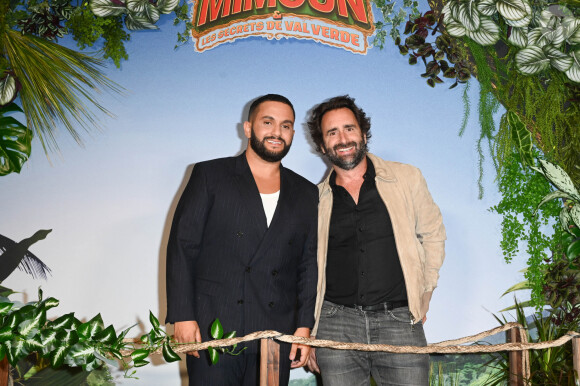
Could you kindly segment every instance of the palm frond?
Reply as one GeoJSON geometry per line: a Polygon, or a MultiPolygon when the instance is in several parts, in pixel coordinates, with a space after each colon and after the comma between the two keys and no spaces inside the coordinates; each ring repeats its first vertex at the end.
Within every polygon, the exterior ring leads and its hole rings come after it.
{"type": "Polygon", "coordinates": [[[63,125],[78,144],[82,145],[82,138],[79,129],[88,131],[101,128],[93,108],[110,116],[112,115],[94,96],[104,90],[113,91],[118,93],[122,91],[122,87],[106,77],[102,72],[103,60],[67,48],[44,39],[12,30],[5,30],[0,33],[0,48],[10,67],[22,85],[20,98],[27,120],[28,127],[37,135],[45,151],[58,151],[56,133],[59,126],[63,125]]]}

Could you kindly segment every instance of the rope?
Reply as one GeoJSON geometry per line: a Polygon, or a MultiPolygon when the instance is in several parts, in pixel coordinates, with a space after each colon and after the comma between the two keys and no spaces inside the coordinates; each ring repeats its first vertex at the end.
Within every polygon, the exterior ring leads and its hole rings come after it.
{"type": "MultiPolygon", "coordinates": [[[[244,342],[267,338],[271,338],[288,343],[296,343],[316,347],[331,348],[341,350],[353,350],[373,352],[379,351],[392,353],[441,354],[466,353],[485,353],[505,351],[522,351],[543,349],[560,346],[576,337],[580,337],[580,333],[572,331],[555,340],[529,344],[525,330],[519,323],[507,323],[507,324],[472,336],[430,344],[426,347],[408,346],[398,346],[382,344],[347,343],[328,340],[313,339],[282,334],[276,331],[261,331],[252,333],[242,337],[210,341],[199,343],[185,343],[172,346],[173,350],[178,353],[193,351],[204,350],[210,347],[225,347],[244,342]],[[474,345],[462,346],[461,344],[472,342],[510,329],[518,327],[521,342],[490,345],[474,345]]],[[[139,339],[127,339],[128,342],[138,343],[139,339]]],[[[158,349],[150,354],[160,354],[162,349],[158,349]]],[[[125,349],[122,354],[126,355],[132,352],[125,349]]],[[[525,367],[529,368],[529,363],[522,363],[525,367]]]]}

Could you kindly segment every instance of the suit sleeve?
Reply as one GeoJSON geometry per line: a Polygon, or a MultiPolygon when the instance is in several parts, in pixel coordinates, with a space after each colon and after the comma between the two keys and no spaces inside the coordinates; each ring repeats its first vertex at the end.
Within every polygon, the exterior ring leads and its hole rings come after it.
{"type": "Polygon", "coordinates": [[[313,193],[309,198],[313,204],[308,206],[308,215],[310,218],[309,224],[310,224],[303,250],[301,261],[298,268],[298,282],[297,327],[306,327],[312,329],[314,325],[314,313],[317,291],[318,268],[317,267],[317,219],[318,221],[317,207],[318,195],[315,187],[313,193]]]}
{"type": "MultiPolygon", "coordinates": [[[[424,250],[424,293],[432,292],[437,285],[439,274],[439,270],[443,263],[445,255],[445,246],[446,234],[440,210],[433,200],[428,188],[425,179],[417,168],[417,176],[415,186],[412,187],[414,196],[416,231],[416,235],[424,250]]],[[[424,299],[428,302],[431,298],[429,293],[429,299],[424,299]]]]}
{"type": "Polygon", "coordinates": [[[167,251],[166,281],[167,297],[167,312],[166,323],[174,323],[180,321],[196,320],[195,309],[195,267],[200,252],[206,220],[209,212],[210,205],[205,168],[201,165],[195,165],[191,177],[179,201],[172,224],[167,251]]]}

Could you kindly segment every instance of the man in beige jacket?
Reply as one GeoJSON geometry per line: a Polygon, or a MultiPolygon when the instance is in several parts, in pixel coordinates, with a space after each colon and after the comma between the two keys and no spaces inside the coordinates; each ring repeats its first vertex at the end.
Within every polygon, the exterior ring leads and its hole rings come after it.
{"type": "MultiPolygon", "coordinates": [[[[444,257],[445,231],[439,209],[433,201],[421,172],[413,166],[383,160],[367,152],[367,143],[370,137],[370,120],[349,96],[338,96],[320,104],[312,111],[308,123],[311,136],[318,150],[332,162],[333,169],[319,187],[318,258],[318,294],[315,311],[316,323],[312,333],[316,338],[355,343],[425,346],[426,342],[423,326],[444,257]]],[[[320,371],[325,386],[345,385],[369,385],[371,374],[378,385],[428,385],[429,355],[334,350],[321,348],[310,352],[309,368],[314,371],[320,371]]]]}

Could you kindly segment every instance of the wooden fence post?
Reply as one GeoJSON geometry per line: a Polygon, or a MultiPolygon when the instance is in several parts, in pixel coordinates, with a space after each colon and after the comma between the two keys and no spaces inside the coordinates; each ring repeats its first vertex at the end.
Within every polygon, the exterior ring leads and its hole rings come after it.
{"type": "Polygon", "coordinates": [[[580,385],[580,337],[578,336],[577,336],[572,339],[573,355],[573,359],[575,374],[576,385],[580,385]]]}
{"type": "MultiPolygon", "coordinates": [[[[525,386],[524,379],[523,363],[524,363],[523,359],[524,351],[509,351],[509,370],[510,374],[509,381],[509,386],[525,386]]],[[[509,343],[516,343],[521,342],[520,332],[518,327],[512,327],[508,332],[507,336],[509,343]]]]}
{"type": "Polygon", "coordinates": [[[0,386],[6,386],[8,385],[10,369],[9,367],[9,363],[6,355],[0,362],[0,386]]]}
{"type": "Polygon", "coordinates": [[[260,386],[279,386],[279,371],[280,351],[280,347],[278,343],[272,339],[261,339],[260,364],[260,386]]]}

